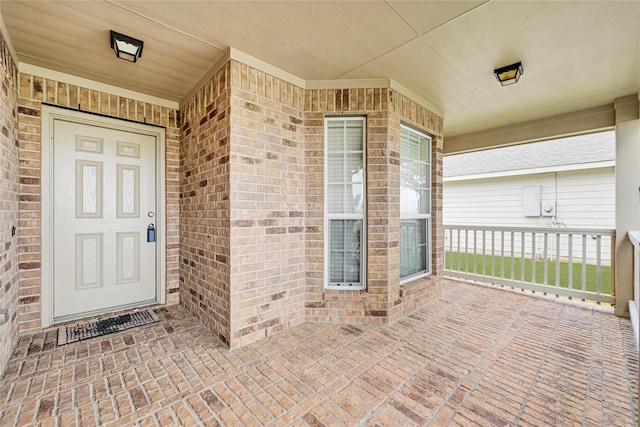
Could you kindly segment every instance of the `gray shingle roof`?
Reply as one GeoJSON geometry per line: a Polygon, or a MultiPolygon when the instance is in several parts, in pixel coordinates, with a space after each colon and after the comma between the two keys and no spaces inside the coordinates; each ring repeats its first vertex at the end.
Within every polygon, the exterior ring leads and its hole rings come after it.
{"type": "Polygon", "coordinates": [[[615,160],[615,131],[608,131],[599,133],[564,138],[560,139],[481,151],[448,156],[444,156],[443,173],[445,178],[459,176],[537,168],[596,162],[615,160]]]}

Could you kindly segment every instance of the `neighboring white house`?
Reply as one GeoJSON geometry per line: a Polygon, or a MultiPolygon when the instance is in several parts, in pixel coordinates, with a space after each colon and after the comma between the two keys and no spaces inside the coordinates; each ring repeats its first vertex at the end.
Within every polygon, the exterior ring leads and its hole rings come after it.
{"type": "MultiPolygon", "coordinates": [[[[444,157],[444,189],[443,218],[445,224],[519,227],[615,229],[615,132],[608,131],[599,133],[449,156],[444,157]]],[[[603,254],[603,261],[609,262],[609,256],[603,254]]]]}

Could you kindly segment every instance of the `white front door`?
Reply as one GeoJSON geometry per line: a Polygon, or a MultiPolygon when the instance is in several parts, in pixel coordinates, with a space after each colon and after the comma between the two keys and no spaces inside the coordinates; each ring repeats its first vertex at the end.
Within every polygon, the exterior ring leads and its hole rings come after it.
{"type": "Polygon", "coordinates": [[[80,123],[63,119],[54,119],[51,124],[53,165],[52,205],[52,273],[53,321],[62,321],[107,311],[152,303],[157,300],[156,267],[156,242],[149,242],[147,229],[156,219],[156,140],[154,136],[80,123]]]}

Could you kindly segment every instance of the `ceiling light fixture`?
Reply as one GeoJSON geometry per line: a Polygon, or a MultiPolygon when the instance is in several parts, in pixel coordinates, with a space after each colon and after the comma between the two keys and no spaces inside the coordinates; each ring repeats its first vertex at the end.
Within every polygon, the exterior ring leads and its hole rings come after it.
{"type": "Polygon", "coordinates": [[[520,77],[523,73],[523,69],[521,61],[513,64],[493,70],[496,78],[502,86],[505,86],[517,83],[520,77]]]}
{"type": "Polygon", "coordinates": [[[111,30],[111,48],[114,50],[117,57],[124,60],[135,63],[141,56],[143,45],[143,41],[127,36],[111,30]]]}

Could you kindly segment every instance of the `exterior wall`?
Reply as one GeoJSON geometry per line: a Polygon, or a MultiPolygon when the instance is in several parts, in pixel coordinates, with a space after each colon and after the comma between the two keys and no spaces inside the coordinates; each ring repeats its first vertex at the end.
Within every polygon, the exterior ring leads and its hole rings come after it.
{"type": "Polygon", "coordinates": [[[182,128],[181,163],[181,292],[183,304],[232,348],[249,343],[304,321],[387,322],[409,311],[438,291],[434,277],[420,279],[399,287],[399,265],[400,123],[405,122],[433,135],[433,212],[433,273],[442,271],[442,119],[390,89],[306,90],[234,60],[228,63],[182,107],[180,115],[182,128]],[[324,116],[342,114],[367,115],[367,291],[327,291],[324,285],[324,116]]]}
{"type": "MultiPolygon", "coordinates": [[[[615,228],[615,172],[613,167],[594,169],[469,180],[449,181],[444,183],[444,216],[446,224],[517,227],[568,228],[597,228],[610,230],[615,228]],[[541,201],[556,201],[557,217],[528,217],[523,215],[523,187],[541,185],[541,201]]],[[[602,261],[605,265],[611,262],[611,239],[605,236],[602,241],[602,261]]],[[[596,246],[593,241],[587,240],[587,257],[589,262],[596,262],[596,246]]],[[[575,235],[573,241],[574,250],[581,247],[581,236],[575,235]]],[[[560,257],[567,257],[567,244],[561,243],[560,257]]],[[[543,237],[539,236],[536,246],[538,250],[543,251],[543,237]]],[[[551,241],[549,250],[553,251],[556,245],[551,241]]],[[[520,244],[516,243],[516,253],[520,254],[520,244]]],[[[530,254],[531,248],[528,242],[525,251],[530,254]]]]}
{"type": "Polygon", "coordinates": [[[18,71],[5,41],[0,31],[0,80],[2,87],[0,94],[0,240],[1,247],[0,254],[0,309],[8,310],[8,321],[0,326],[0,378],[3,373],[7,362],[16,342],[18,334],[18,325],[17,312],[19,295],[18,270],[18,237],[11,235],[12,227],[18,226],[19,184],[18,139],[17,103],[18,71]]]}
{"type": "Polygon", "coordinates": [[[179,271],[178,249],[179,245],[179,134],[176,111],[162,107],[32,75],[20,74],[20,89],[18,97],[20,200],[19,249],[20,289],[18,307],[18,319],[21,333],[37,331],[41,326],[41,147],[41,109],[43,103],[145,123],[160,125],[166,128],[166,236],[167,240],[166,261],[166,304],[178,303],[179,271]]]}
{"type": "Polygon", "coordinates": [[[305,104],[307,181],[306,186],[307,201],[306,205],[307,253],[306,319],[310,321],[328,321],[350,323],[380,323],[392,320],[409,311],[426,298],[435,294],[438,290],[432,278],[419,279],[400,287],[399,272],[400,123],[404,122],[433,135],[432,177],[434,185],[432,195],[432,247],[441,249],[433,251],[433,274],[439,274],[443,265],[442,240],[442,177],[442,119],[391,89],[308,90],[305,104]],[[324,205],[324,116],[345,115],[363,115],[367,117],[366,165],[367,193],[367,289],[362,291],[324,290],[324,240],[325,236],[324,205]]]}
{"type": "Polygon", "coordinates": [[[552,217],[527,217],[523,215],[523,187],[537,185],[541,186],[541,199],[545,201],[556,201],[557,222],[569,228],[600,228],[611,229],[615,228],[615,172],[613,167],[542,174],[535,174],[473,180],[444,181],[444,216],[446,224],[530,227],[552,227],[552,217]]]}
{"type": "Polygon", "coordinates": [[[235,61],[231,61],[231,142],[230,165],[231,211],[231,348],[251,342],[304,321],[305,250],[305,170],[302,108],[305,94],[303,89],[235,61]]]}
{"type": "Polygon", "coordinates": [[[180,261],[181,301],[184,306],[228,345],[230,344],[230,264],[230,162],[230,67],[228,63],[180,109],[181,134],[180,155],[181,170],[180,175],[180,261]]]}
{"type": "Polygon", "coordinates": [[[432,207],[433,271],[437,275],[442,265],[442,201],[440,184],[442,175],[442,119],[390,89],[306,90],[234,61],[229,62],[177,112],[166,108],[31,75],[20,74],[17,108],[19,178],[13,215],[19,215],[18,262],[19,280],[16,323],[20,332],[32,332],[41,328],[41,109],[43,103],[125,119],[156,124],[166,127],[167,191],[167,303],[181,302],[232,349],[307,320],[354,322],[386,322],[397,318],[437,291],[436,280],[427,277],[399,287],[399,138],[401,121],[433,134],[433,198],[432,207]],[[324,116],[336,114],[367,115],[367,212],[367,291],[324,291],[324,116]]]}

